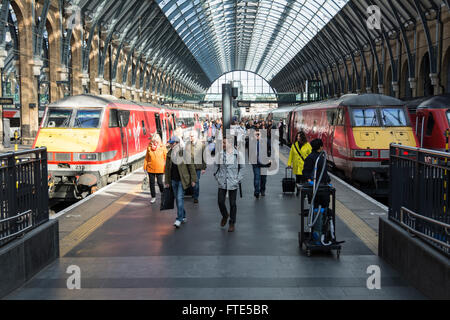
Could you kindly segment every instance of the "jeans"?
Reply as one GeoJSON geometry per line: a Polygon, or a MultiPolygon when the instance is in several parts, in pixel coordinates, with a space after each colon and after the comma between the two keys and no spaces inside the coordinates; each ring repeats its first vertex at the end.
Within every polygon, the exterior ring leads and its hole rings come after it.
{"type": "MultiPolygon", "coordinates": [[[[239,190],[228,190],[229,195],[230,213],[230,224],[235,224],[236,220],[236,216],[237,208],[236,204],[237,192],[239,190]]],[[[225,203],[227,190],[219,188],[218,191],[218,203],[219,207],[222,217],[227,217],[228,215],[227,209],[225,203]]]]}
{"type": "Polygon", "coordinates": [[[197,181],[194,187],[193,188],[193,197],[194,199],[198,199],[199,197],[200,182],[201,172],[203,170],[196,170],[197,177],[197,181]]]}
{"type": "Polygon", "coordinates": [[[266,184],[267,176],[265,175],[261,175],[261,168],[256,165],[253,165],[254,181],[254,194],[256,195],[260,195],[258,194],[263,193],[264,195],[266,188],[266,184]]]}
{"type": "Polygon", "coordinates": [[[186,213],[184,207],[184,190],[181,181],[177,181],[173,180],[170,182],[172,183],[172,187],[176,201],[177,209],[177,216],[176,220],[182,222],[185,217],[186,219],[186,213]]]}
{"type": "Polygon", "coordinates": [[[151,197],[154,198],[156,197],[155,182],[155,178],[156,176],[157,183],[161,194],[162,194],[164,190],[163,179],[163,174],[148,173],[149,178],[149,182],[151,194],[151,197]]]}

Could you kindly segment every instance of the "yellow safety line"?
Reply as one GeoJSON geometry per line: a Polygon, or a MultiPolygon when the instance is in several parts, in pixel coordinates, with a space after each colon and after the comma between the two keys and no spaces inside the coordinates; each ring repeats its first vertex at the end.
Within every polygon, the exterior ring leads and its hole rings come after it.
{"type": "Polygon", "coordinates": [[[107,221],[115,215],[138,196],[140,192],[141,187],[140,183],[128,193],[122,196],[118,199],[109,205],[101,211],[96,215],[84,223],[60,241],[60,256],[63,257],[76,246],[84,240],[107,221]]]}
{"type": "MultiPolygon", "coordinates": [[[[369,225],[343,204],[340,201],[336,200],[336,214],[348,227],[375,255],[378,255],[378,235],[376,231],[372,229],[369,225]]],[[[280,153],[279,156],[280,160],[286,164],[288,160],[284,155],[280,153]]]]}

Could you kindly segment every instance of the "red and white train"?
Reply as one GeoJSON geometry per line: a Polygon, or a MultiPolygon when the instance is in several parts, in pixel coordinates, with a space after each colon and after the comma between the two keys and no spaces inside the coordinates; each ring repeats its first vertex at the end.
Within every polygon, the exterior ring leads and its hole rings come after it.
{"type": "Polygon", "coordinates": [[[447,151],[446,141],[447,142],[446,132],[450,126],[450,94],[449,94],[435,96],[422,98],[409,101],[406,104],[409,110],[412,124],[419,141],[419,145],[424,148],[442,151],[447,151]]]}
{"type": "Polygon", "coordinates": [[[395,98],[378,94],[348,94],[337,99],[333,99],[320,102],[285,108],[272,112],[273,120],[284,119],[286,126],[287,143],[291,144],[300,130],[304,131],[309,141],[316,138],[321,138],[324,143],[324,149],[327,154],[329,164],[344,173],[346,177],[361,184],[370,184],[374,183],[377,188],[384,189],[378,185],[387,180],[389,161],[389,143],[397,143],[409,146],[418,146],[417,139],[412,128],[407,108],[404,106],[404,102],[395,98]]]}
{"type": "Polygon", "coordinates": [[[145,155],[150,136],[157,131],[165,144],[180,124],[180,131],[193,129],[196,123],[211,115],[195,110],[179,109],[118,99],[112,96],[79,95],[67,97],[59,101],[52,103],[47,107],[33,147],[46,147],[48,152],[49,186],[50,197],[57,199],[80,199],[133,170],[137,169],[145,155]]]}

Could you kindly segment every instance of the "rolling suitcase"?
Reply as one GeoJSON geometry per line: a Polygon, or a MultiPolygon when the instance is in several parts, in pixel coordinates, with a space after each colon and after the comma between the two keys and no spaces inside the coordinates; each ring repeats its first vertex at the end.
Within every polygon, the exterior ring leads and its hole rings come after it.
{"type": "Polygon", "coordinates": [[[286,168],[285,174],[285,178],[282,179],[282,189],[283,193],[285,193],[289,192],[294,193],[296,189],[296,181],[294,177],[293,178],[293,173],[292,169],[286,168]],[[288,177],[288,171],[290,171],[290,177],[288,177]]]}

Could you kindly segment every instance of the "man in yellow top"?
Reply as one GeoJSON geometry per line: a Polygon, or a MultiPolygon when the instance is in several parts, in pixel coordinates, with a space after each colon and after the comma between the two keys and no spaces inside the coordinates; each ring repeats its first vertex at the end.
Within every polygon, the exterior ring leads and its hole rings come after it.
{"type": "Polygon", "coordinates": [[[293,169],[293,172],[296,176],[297,191],[296,194],[298,197],[300,190],[300,184],[306,182],[303,176],[303,169],[305,160],[312,151],[312,147],[308,142],[305,134],[303,131],[299,131],[296,136],[296,141],[292,146],[290,152],[288,163],[288,167],[293,169]]]}
{"type": "Polygon", "coordinates": [[[164,192],[163,175],[164,177],[166,159],[167,151],[166,147],[163,145],[160,136],[156,133],[152,135],[152,136],[149,144],[147,150],[144,162],[144,169],[148,174],[149,178],[149,182],[151,194],[151,203],[156,203],[155,177],[161,194],[164,192]]]}

